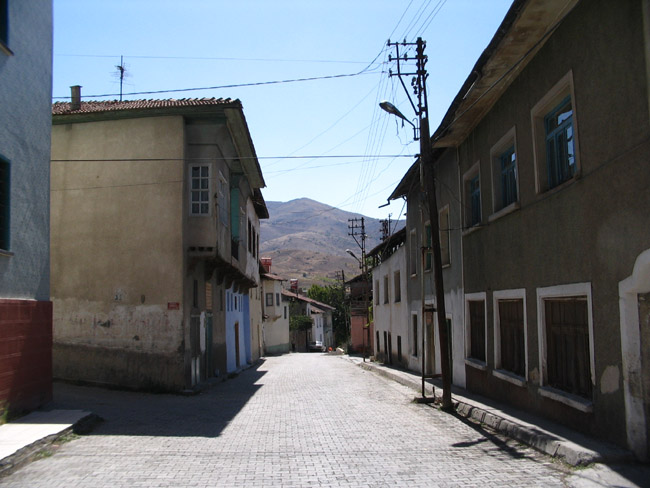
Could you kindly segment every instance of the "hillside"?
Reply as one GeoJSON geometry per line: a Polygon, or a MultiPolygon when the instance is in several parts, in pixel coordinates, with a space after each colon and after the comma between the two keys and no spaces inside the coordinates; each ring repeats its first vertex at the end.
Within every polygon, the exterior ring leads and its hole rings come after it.
{"type": "MultiPolygon", "coordinates": [[[[262,221],[260,249],[262,257],[269,257],[273,259],[272,271],[286,278],[298,278],[300,288],[307,288],[312,284],[329,284],[334,280],[337,272],[344,271],[347,280],[359,273],[359,263],[345,252],[350,248],[359,258],[361,253],[358,245],[352,237],[348,235],[348,219],[361,218],[362,215],[341,210],[307,198],[303,198],[286,202],[266,202],[270,218],[262,221]]],[[[379,244],[381,223],[377,219],[365,217],[366,232],[367,236],[366,249],[369,250],[379,244]]],[[[404,226],[403,221],[398,227],[404,226]]]]}

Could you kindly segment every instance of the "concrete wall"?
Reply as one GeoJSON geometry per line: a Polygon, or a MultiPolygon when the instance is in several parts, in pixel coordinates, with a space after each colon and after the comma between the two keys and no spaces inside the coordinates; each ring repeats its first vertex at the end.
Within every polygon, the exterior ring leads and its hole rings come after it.
{"type": "Polygon", "coordinates": [[[483,216],[482,226],[464,235],[465,293],[487,292],[487,371],[467,367],[467,384],[470,389],[546,415],[575,428],[604,437],[621,444],[625,444],[625,415],[621,371],[621,338],[619,328],[618,283],[629,275],[637,256],[648,247],[650,236],[647,214],[650,198],[648,99],[640,2],[594,2],[580,2],[491,110],[459,148],[461,174],[479,162],[483,216]],[[540,353],[537,292],[540,288],[585,282],[591,291],[593,378],[593,412],[586,412],[539,394],[538,389],[543,378],[540,353]],[[579,172],[578,177],[551,191],[539,191],[539,176],[536,172],[531,110],[563,79],[571,79],[579,172]],[[525,289],[527,332],[527,380],[523,386],[504,381],[492,374],[494,359],[493,291],[525,289]],[[515,128],[519,185],[519,208],[505,215],[493,215],[490,161],[490,150],[504,135],[515,128]]]}
{"type": "Polygon", "coordinates": [[[52,3],[48,0],[26,0],[19,2],[7,2],[7,17],[8,37],[6,45],[0,46],[0,159],[9,166],[9,245],[0,250],[0,411],[9,410],[18,411],[37,408],[52,399],[52,305],[50,301],[49,208],[52,53],[52,3]]]}
{"type": "Polygon", "coordinates": [[[54,373],[58,377],[138,387],[182,388],[186,383],[182,368],[183,360],[183,310],[189,298],[183,295],[183,180],[184,130],[182,117],[169,116],[54,125],[52,136],[52,191],[51,195],[52,297],[54,304],[54,373]],[[110,360],[121,355],[128,360],[110,360]]]}
{"type": "Polygon", "coordinates": [[[49,167],[51,116],[52,42],[52,6],[50,1],[44,0],[8,2],[8,23],[9,37],[7,46],[13,54],[0,50],[0,121],[0,158],[10,163],[10,249],[4,249],[12,254],[0,253],[0,297],[7,298],[33,299],[47,301],[50,297],[49,252],[49,167]]]}
{"type": "Polygon", "coordinates": [[[264,314],[268,317],[264,322],[263,330],[264,338],[264,346],[266,354],[282,354],[288,352],[290,348],[289,327],[289,301],[281,295],[282,285],[280,281],[262,278],[262,295],[261,297],[264,314]],[[273,298],[273,306],[267,306],[265,299],[267,293],[271,293],[273,298]],[[280,306],[277,306],[276,298],[276,294],[280,294],[281,297],[280,306]]]}
{"type": "Polygon", "coordinates": [[[379,294],[379,303],[374,299],[373,312],[375,335],[375,355],[379,360],[408,368],[411,364],[409,333],[409,313],[407,295],[406,246],[403,245],[388,258],[372,270],[373,282],[373,294],[379,294]],[[400,272],[400,300],[396,302],[395,275],[396,270],[400,272]],[[384,277],[388,277],[389,295],[389,303],[384,303],[384,288],[385,284],[384,277]],[[384,331],[387,338],[390,333],[390,355],[386,354],[386,341],[384,337],[384,331]],[[398,337],[401,342],[401,360],[398,356],[398,337]],[[379,342],[377,342],[377,331],[379,335],[379,342]]]}

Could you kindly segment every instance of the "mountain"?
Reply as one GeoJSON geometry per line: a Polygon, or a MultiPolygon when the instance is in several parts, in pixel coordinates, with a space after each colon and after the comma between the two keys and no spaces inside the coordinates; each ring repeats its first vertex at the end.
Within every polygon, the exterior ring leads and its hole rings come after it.
{"type": "MultiPolygon", "coordinates": [[[[272,258],[272,272],[288,279],[297,277],[300,288],[307,288],[312,284],[332,284],[337,272],[344,271],[346,280],[360,273],[359,263],[347,253],[345,249],[350,249],[357,257],[361,256],[360,247],[349,234],[348,219],[360,218],[364,217],[366,234],[366,251],[370,250],[380,243],[381,233],[381,224],[379,220],[346,211],[306,198],[301,198],[286,202],[266,202],[270,218],[261,221],[261,237],[260,248],[261,256],[272,258]]],[[[397,227],[401,228],[405,223],[401,222],[397,227]]]]}

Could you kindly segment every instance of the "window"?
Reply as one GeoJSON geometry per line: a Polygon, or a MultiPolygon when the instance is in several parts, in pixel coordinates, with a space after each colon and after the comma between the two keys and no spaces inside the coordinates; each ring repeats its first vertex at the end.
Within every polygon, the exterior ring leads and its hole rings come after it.
{"type": "Polygon", "coordinates": [[[485,297],[483,292],[478,294],[468,294],[466,304],[466,315],[468,322],[466,329],[466,334],[468,337],[466,356],[471,359],[473,359],[485,364],[486,362],[486,320],[485,297]]]}
{"type": "Polygon", "coordinates": [[[284,315],[284,319],[287,319],[287,306],[285,306],[283,307],[284,315]]]}
{"type": "Polygon", "coordinates": [[[0,249],[8,251],[10,248],[10,168],[9,162],[0,156],[0,249]]]}
{"type": "Polygon", "coordinates": [[[276,293],[276,305],[279,306],[280,306],[280,293],[276,293]]]}
{"type": "Polygon", "coordinates": [[[428,271],[432,269],[432,234],[431,227],[430,223],[425,223],[425,241],[422,246],[425,247],[425,271],[428,271]]]}
{"type": "Polygon", "coordinates": [[[394,301],[396,302],[400,302],[401,300],[401,289],[400,276],[400,272],[399,270],[394,272],[394,296],[395,294],[394,301]]]}
{"type": "MultiPolygon", "coordinates": [[[[538,289],[538,315],[540,342],[540,362],[542,373],[542,384],[586,400],[591,400],[593,388],[595,383],[593,349],[593,320],[591,312],[591,283],[576,284],[538,289]]],[[[586,404],[555,396],[559,400],[581,409],[586,404]]]]}
{"type": "Polygon", "coordinates": [[[412,314],[412,339],[411,343],[412,347],[412,355],[418,357],[418,318],[417,314],[412,314]]]}
{"type": "Polygon", "coordinates": [[[199,292],[198,289],[198,280],[193,280],[193,306],[194,308],[198,308],[198,296],[199,292]]]}
{"type": "Polygon", "coordinates": [[[222,225],[227,226],[229,221],[228,215],[228,209],[227,194],[226,187],[227,189],[226,181],[221,172],[219,172],[219,180],[217,193],[219,212],[219,219],[222,225]]]}
{"type": "Polygon", "coordinates": [[[0,0],[0,43],[4,45],[8,44],[9,25],[8,24],[8,0],[0,0]]]}
{"type": "Polygon", "coordinates": [[[191,188],[190,193],[190,215],[210,215],[210,201],[209,197],[210,191],[210,173],[208,165],[190,165],[190,184],[191,188]]]}
{"type": "Polygon", "coordinates": [[[561,101],[560,104],[547,114],[544,120],[546,140],[546,148],[548,179],[548,185],[549,189],[554,187],[573,177],[576,173],[573,131],[573,110],[570,96],[561,101]]]}
{"type": "Polygon", "coordinates": [[[410,233],[409,263],[410,272],[411,276],[417,275],[417,259],[418,245],[416,235],[416,231],[414,228],[410,233]]]}
{"type": "Polygon", "coordinates": [[[377,355],[381,350],[380,345],[380,334],[378,330],[376,332],[376,351],[377,355]]]}
{"type": "MultiPolygon", "coordinates": [[[[494,291],[495,354],[495,369],[506,371],[522,378],[526,378],[526,343],[525,290],[494,291]]],[[[516,384],[523,385],[523,381],[516,384]]]]}
{"type": "Polygon", "coordinates": [[[268,307],[272,307],[273,305],[273,293],[266,293],[266,306],[268,307]]]}
{"type": "Polygon", "coordinates": [[[481,193],[479,167],[478,161],[464,176],[465,222],[467,227],[472,227],[481,224],[481,193]]]}
{"type": "Polygon", "coordinates": [[[400,363],[402,360],[402,351],[401,336],[397,336],[397,358],[400,363]]]}
{"type": "Polygon", "coordinates": [[[380,301],[380,294],[379,281],[377,280],[375,280],[375,304],[378,305],[379,305],[380,301]]]}
{"type": "Polygon", "coordinates": [[[492,217],[495,218],[509,212],[499,212],[505,209],[511,210],[518,208],[517,203],[519,199],[518,192],[518,174],[517,155],[515,137],[516,131],[514,126],[492,147],[490,152],[492,177],[492,186],[493,214],[499,214],[492,217]]]}
{"type": "Polygon", "coordinates": [[[441,255],[441,262],[442,266],[448,266],[451,264],[450,247],[449,213],[449,204],[439,211],[439,232],[441,255]]]}
{"type": "Polygon", "coordinates": [[[383,303],[385,304],[389,303],[389,280],[388,275],[385,275],[383,279],[384,289],[384,299],[383,303]]]}
{"type": "Polygon", "coordinates": [[[540,193],[557,187],[577,176],[579,172],[579,166],[577,132],[577,123],[574,104],[572,72],[568,72],[534,107],[531,112],[533,131],[534,152],[537,190],[540,193]]]}

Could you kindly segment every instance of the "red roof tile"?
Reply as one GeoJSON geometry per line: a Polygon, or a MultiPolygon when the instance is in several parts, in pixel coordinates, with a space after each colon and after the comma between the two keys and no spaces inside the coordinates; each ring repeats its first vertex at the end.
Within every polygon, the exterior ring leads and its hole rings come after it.
{"type": "Polygon", "coordinates": [[[91,101],[81,102],[81,107],[77,110],[70,110],[70,102],[57,102],[52,105],[52,115],[58,115],[94,113],[113,111],[153,109],[179,107],[207,106],[216,105],[226,105],[230,104],[241,106],[240,101],[227,98],[188,98],[184,99],[150,99],[119,101],[115,100],[107,101],[91,101]]]}

